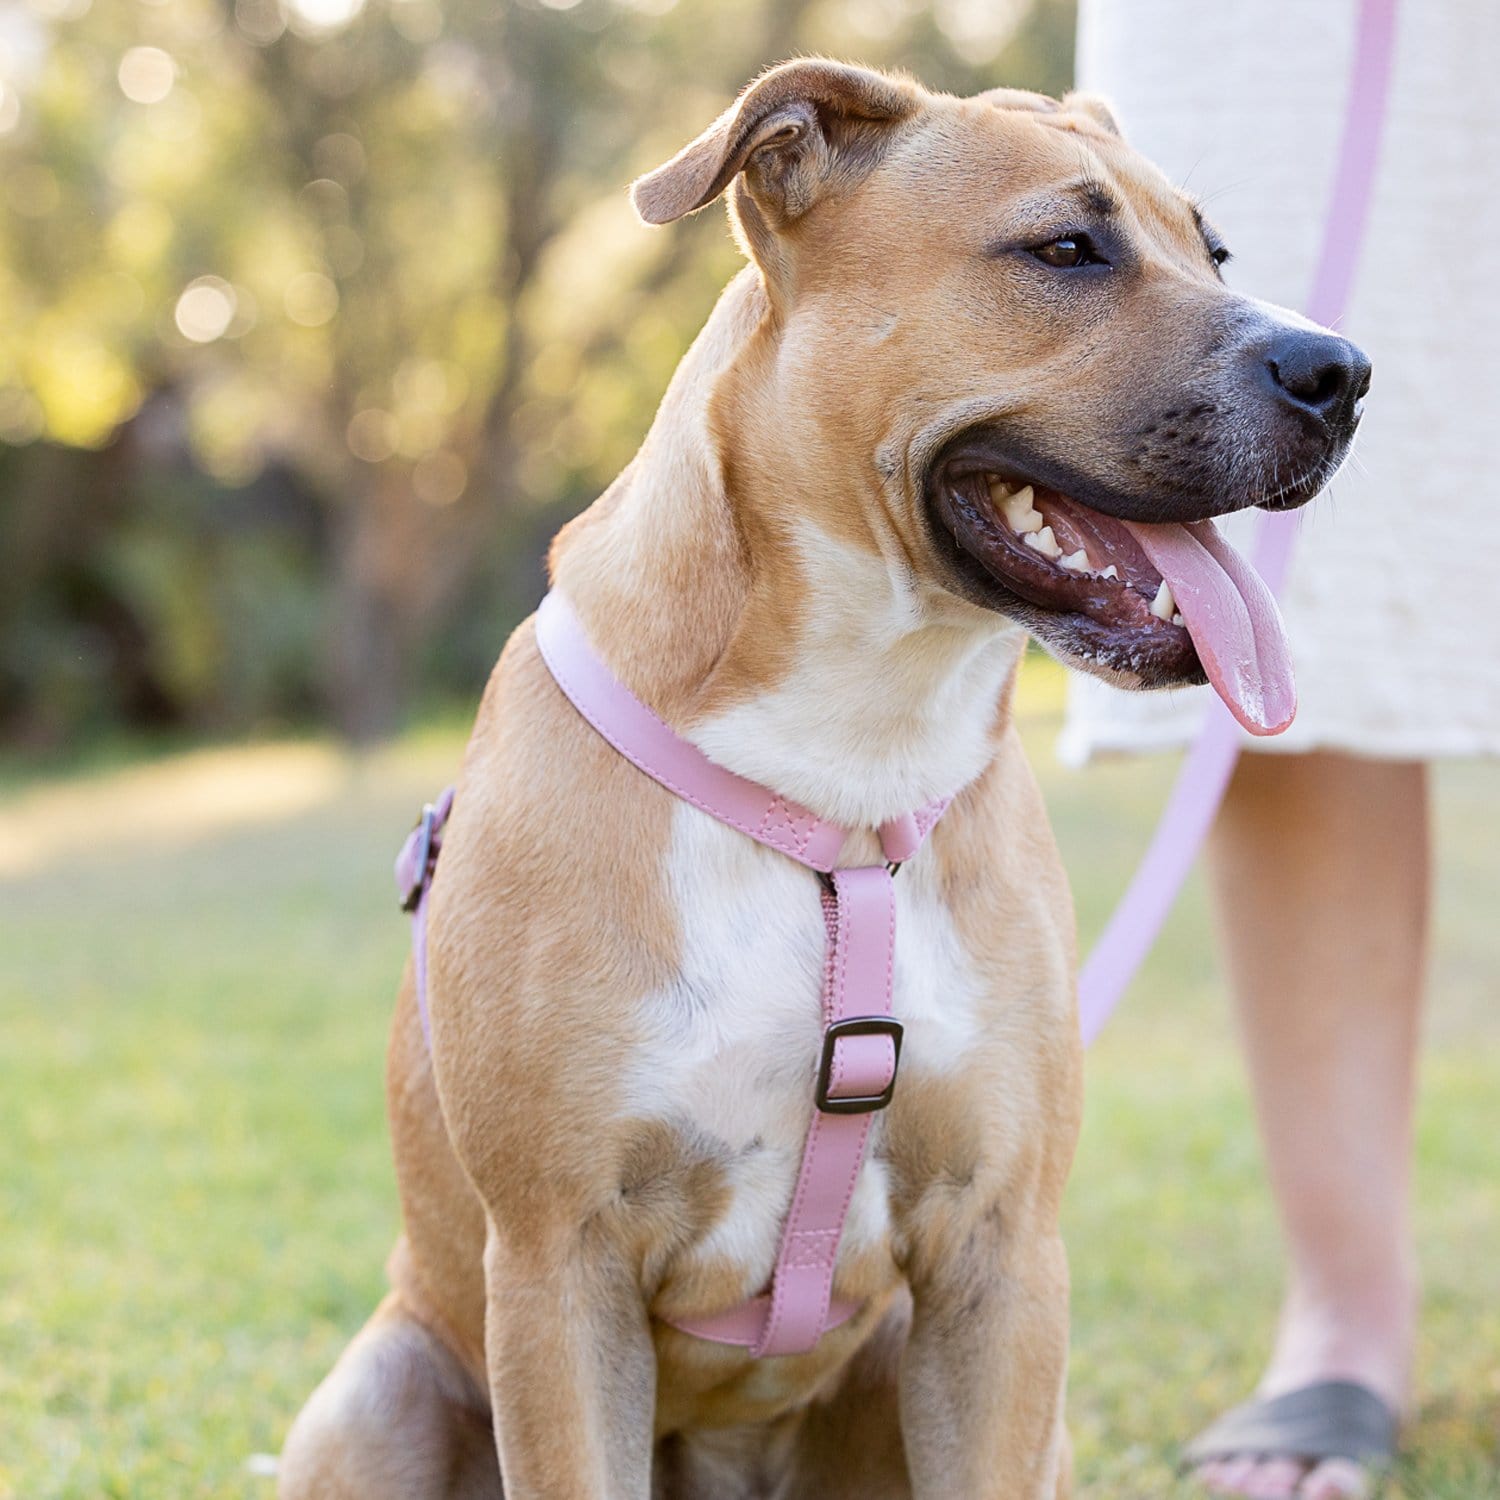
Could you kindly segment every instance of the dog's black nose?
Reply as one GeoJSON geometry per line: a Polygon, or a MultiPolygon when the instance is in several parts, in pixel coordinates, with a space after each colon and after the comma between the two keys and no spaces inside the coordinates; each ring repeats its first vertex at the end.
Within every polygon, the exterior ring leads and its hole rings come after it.
{"type": "Polygon", "coordinates": [[[1264,366],[1280,401],[1322,420],[1332,430],[1351,427],[1355,421],[1357,404],[1370,387],[1371,363],[1362,350],[1349,341],[1335,335],[1297,328],[1280,335],[1264,353],[1264,366]]]}

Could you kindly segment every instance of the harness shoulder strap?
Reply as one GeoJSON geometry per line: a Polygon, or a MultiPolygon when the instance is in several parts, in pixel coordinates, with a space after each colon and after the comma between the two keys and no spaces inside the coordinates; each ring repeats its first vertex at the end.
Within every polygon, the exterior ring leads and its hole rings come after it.
{"type": "Polygon", "coordinates": [[[718,820],[818,871],[831,871],[847,835],[846,830],[714,762],[675,731],[618,680],[594,650],[579,619],[564,596],[553,590],[543,599],[536,616],[536,643],[554,679],[579,712],[616,750],[654,780],[718,820]]]}

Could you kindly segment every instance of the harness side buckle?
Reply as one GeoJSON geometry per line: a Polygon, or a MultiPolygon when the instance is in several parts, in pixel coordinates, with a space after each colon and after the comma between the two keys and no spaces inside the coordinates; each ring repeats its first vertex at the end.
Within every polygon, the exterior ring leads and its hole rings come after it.
{"type": "Polygon", "coordinates": [[[815,1097],[816,1108],[823,1113],[845,1115],[873,1113],[884,1110],[892,1100],[898,1072],[904,1029],[901,1022],[890,1016],[855,1017],[832,1023],[826,1027],[815,1097]],[[880,1093],[871,1095],[829,1096],[838,1041],[854,1036],[888,1036],[893,1044],[894,1054],[890,1080],[880,1093]]]}
{"type": "Polygon", "coordinates": [[[430,879],[437,818],[437,810],[435,804],[427,803],[423,808],[420,818],[412,833],[416,841],[411,882],[401,899],[401,910],[408,913],[415,910],[430,879]]]}

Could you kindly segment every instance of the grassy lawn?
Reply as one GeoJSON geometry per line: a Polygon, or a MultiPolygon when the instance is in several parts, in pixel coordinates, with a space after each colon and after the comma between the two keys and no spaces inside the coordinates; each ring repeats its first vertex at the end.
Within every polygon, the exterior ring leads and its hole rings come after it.
{"type": "MultiPolygon", "coordinates": [[[[190,753],[44,780],[3,772],[0,793],[0,1498],[270,1496],[274,1486],[246,1461],[276,1450],[292,1413],[376,1300],[396,1220],[379,1083],[386,1019],[407,935],[393,907],[389,863],[416,803],[451,777],[461,740],[435,732],[359,761],[316,742],[190,753]]],[[[1083,1493],[1111,1500],[1172,1496],[1172,1445],[1249,1387],[1265,1349],[1280,1273],[1243,1087],[1212,962],[1202,891],[1193,887],[1120,1018],[1091,1057],[1087,1125],[1067,1215],[1076,1286],[1072,1415],[1083,1493]]],[[[1421,1121],[1419,1182],[1428,1303],[1422,1352],[1421,1411],[1397,1493],[1429,1500],[1500,1498],[1500,872],[1500,773],[1456,766],[1440,776],[1441,910],[1421,1121]]],[[[1049,755],[1060,699],[1054,672],[1031,670],[1023,710],[1076,886],[1085,941],[1103,921],[1161,804],[1170,764],[1120,764],[1077,775],[1057,771],[1049,755]]]]}

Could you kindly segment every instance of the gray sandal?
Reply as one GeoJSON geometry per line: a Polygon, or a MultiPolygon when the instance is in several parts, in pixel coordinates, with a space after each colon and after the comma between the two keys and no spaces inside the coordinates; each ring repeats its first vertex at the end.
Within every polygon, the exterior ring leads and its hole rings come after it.
{"type": "Polygon", "coordinates": [[[1326,1459],[1343,1458],[1378,1473],[1388,1469],[1396,1456],[1399,1421],[1395,1413],[1371,1389],[1350,1381],[1328,1381],[1310,1385],[1273,1398],[1251,1401],[1226,1413],[1183,1450],[1182,1467],[1191,1470],[1212,1462],[1239,1457],[1296,1459],[1314,1465],[1326,1459]]]}

